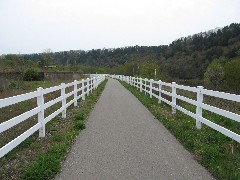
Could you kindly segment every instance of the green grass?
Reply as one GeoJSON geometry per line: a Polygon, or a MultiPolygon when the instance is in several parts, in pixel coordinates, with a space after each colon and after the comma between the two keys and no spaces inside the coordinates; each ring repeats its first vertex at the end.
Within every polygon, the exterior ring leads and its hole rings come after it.
{"type": "MultiPolygon", "coordinates": [[[[202,125],[202,129],[196,129],[194,119],[178,111],[175,115],[171,115],[171,106],[164,103],[159,104],[156,98],[151,98],[133,87],[123,82],[121,82],[124,86],[136,96],[152,113],[184,146],[188,150],[192,153],[194,159],[195,159],[209,170],[209,171],[215,178],[220,179],[226,179],[236,180],[240,179],[240,143],[237,142],[216,131],[205,125],[202,125]]],[[[239,134],[240,132],[240,127],[239,123],[231,121],[216,114],[205,111],[203,112],[203,116],[218,124],[228,128],[239,134]]],[[[195,111],[194,107],[189,105],[185,104],[181,104],[181,106],[185,105],[186,108],[192,111],[195,111]]]]}
{"type": "Polygon", "coordinates": [[[39,155],[34,163],[28,168],[24,171],[22,175],[22,179],[40,179],[44,180],[46,179],[53,178],[54,174],[58,173],[58,172],[60,168],[61,162],[63,158],[67,151],[67,147],[64,143],[63,145],[54,145],[50,147],[49,148],[46,154],[39,155]]]}
{"type": "Polygon", "coordinates": [[[78,107],[71,106],[67,111],[68,117],[65,119],[63,119],[59,116],[50,121],[46,126],[46,137],[39,140],[38,137],[38,132],[28,138],[17,147],[7,154],[7,155],[0,159],[1,168],[0,169],[0,179],[51,179],[60,171],[61,163],[64,159],[68,150],[71,146],[75,140],[80,131],[85,128],[85,120],[88,116],[98,99],[106,84],[107,80],[105,80],[98,88],[98,89],[92,92],[90,96],[86,96],[86,100],[78,102],[78,107]]]}

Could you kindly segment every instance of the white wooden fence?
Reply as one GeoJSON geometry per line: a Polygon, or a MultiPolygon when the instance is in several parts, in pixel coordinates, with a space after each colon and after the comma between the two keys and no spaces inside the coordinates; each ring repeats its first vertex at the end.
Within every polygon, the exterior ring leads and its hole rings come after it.
{"type": "Polygon", "coordinates": [[[59,114],[62,113],[62,118],[66,118],[66,111],[69,106],[73,104],[77,107],[77,100],[80,98],[85,101],[85,95],[89,95],[92,90],[97,88],[100,83],[105,80],[105,76],[99,76],[97,77],[83,79],[80,81],[75,80],[75,81],[67,84],[63,83],[61,85],[48,88],[44,89],[40,87],[36,91],[28,93],[7,98],[3,99],[0,99],[0,108],[8,106],[21,102],[34,98],[37,98],[37,107],[11,119],[0,124],[0,133],[1,133],[16,125],[37,114],[38,114],[38,123],[10,142],[4,146],[0,150],[0,158],[2,157],[10,151],[35,132],[39,130],[39,137],[45,137],[45,125],[51,120],[59,114]],[[44,95],[61,89],[61,96],[57,97],[57,98],[46,103],[44,103],[44,95]],[[57,110],[45,118],[44,111],[51,106],[61,101],[62,106],[57,110]],[[68,93],[65,93],[65,89],[72,86],[74,90],[68,93]],[[66,103],[66,99],[73,96],[73,99],[66,103]],[[79,96],[78,94],[81,90],[81,94],[79,96]],[[77,85],[81,85],[80,89],[77,85]]]}
{"type": "Polygon", "coordinates": [[[196,128],[201,129],[202,122],[203,123],[212,128],[233,139],[240,143],[240,135],[225,128],[217,124],[210,121],[202,116],[202,110],[204,109],[220,115],[228,118],[237,122],[240,122],[240,115],[203,103],[203,95],[211,96],[232,101],[236,102],[240,102],[240,95],[231,94],[227,93],[209,90],[205,89],[201,86],[196,87],[192,87],[181,85],[179,85],[174,82],[170,83],[162,82],[161,80],[155,81],[152,79],[145,79],[134,77],[119,75],[110,75],[111,78],[115,78],[125,82],[133,86],[138,88],[141,92],[143,91],[149,94],[151,98],[154,97],[158,99],[159,103],[162,101],[173,107],[172,108],[172,113],[175,114],[177,109],[197,120],[196,121],[196,128]],[[177,94],[177,89],[185,90],[188,91],[193,92],[197,94],[197,101],[177,94]],[[191,112],[181,106],[177,105],[177,99],[181,100],[196,106],[196,113],[191,112]],[[163,94],[170,96],[172,100],[170,101],[162,97],[162,93],[163,94]],[[171,92],[165,90],[161,87],[164,86],[171,88],[171,92]],[[156,94],[155,95],[154,91],[159,93],[156,94]]]}

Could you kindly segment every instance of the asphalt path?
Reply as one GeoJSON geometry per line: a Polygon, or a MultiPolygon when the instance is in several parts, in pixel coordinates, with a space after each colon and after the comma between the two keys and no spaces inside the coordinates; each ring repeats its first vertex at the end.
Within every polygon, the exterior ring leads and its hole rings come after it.
{"type": "Polygon", "coordinates": [[[95,107],[88,118],[86,125],[86,129],[81,132],[62,166],[61,172],[54,179],[79,180],[107,180],[118,179],[145,180],[160,179],[164,180],[177,179],[184,179],[203,180],[213,179],[209,172],[194,160],[192,155],[186,150],[183,147],[171,133],[139,102],[136,97],[123,87],[117,80],[109,79],[103,92],[95,107]]]}

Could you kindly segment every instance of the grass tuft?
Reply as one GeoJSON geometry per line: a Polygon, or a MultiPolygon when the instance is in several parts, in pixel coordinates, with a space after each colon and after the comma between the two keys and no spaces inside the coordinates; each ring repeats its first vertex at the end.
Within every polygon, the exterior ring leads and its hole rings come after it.
{"type": "Polygon", "coordinates": [[[43,180],[53,178],[54,174],[56,174],[59,170],[60,166],[60,162],[63,160],[64,156],[67,151],[67,146],[65,145],[53,145],[55,146],[51,146],[45,154],[39,155],[37,159],[32,166],[31,166],[27,169],[26,169],[22,175],[22,179],[29,179],[27,180],[34,179],[41,179],[43,180]]]}
{"type": "Polygon", "coordinates": [[[74,119],[76,120],[80,120],[81,121],[85,119],[86,115],[86,113],[85,112],[81,112],[79,113],[76,115],[75,115],[74,119]]]}
{"type": "Polygon", "coordinates": [[[85,123],[83,121],[79,121],[75,124],[74,128],[77,130],[81,130],[86,128],[85,123]]]}

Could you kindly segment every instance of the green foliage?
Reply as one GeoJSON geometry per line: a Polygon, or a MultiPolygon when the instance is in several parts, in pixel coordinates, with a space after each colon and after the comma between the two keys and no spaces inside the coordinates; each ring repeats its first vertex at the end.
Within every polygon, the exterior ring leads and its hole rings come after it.
{"type": "Polygon", "coordinates": [[[155,62],[147,61],[143,63],[142,63],[140,67],[140,76],[144,78],[153,79],[162,79],[163,76],[162,75],[160,72],[159,67],[155,62]],[[155,75],[155,69],[156,71],[156,78],[155,75]]]}
{"type": "Polygon", "coordinates": [[[22,56],[20,55],[7,54],[1,58],[0,56],[0,72],[18,72],[23,73],[26,69],[31,68],[37,69],[37,63],[33,62],[35,61],[28,60],[24,60],[22,56]]]}
{"type": "Polygon", "coordinates": [[[125,65],[120,65],[116,66],[115,68],[113,68],[111,73],[109,74],[121,74],[126,75],[127,73],[126,72],[127,70],[125,65]]]}
{"type": "Polygon", "coordinates": [[[10,61],[14,61],[14,60],[18,59],[18,56],[13,54],[8,54],[4,56],[5,59],[10,61]]]}
{"type": "Polygon", "coordinates": [[[79,66],[75,65],[76,64],[71,64],[69,70],[72,72],[79,72],[80,70],[79,66]]]}
{"type": "Polygon", "coordinates": [[[210,88],[220,90],[229,90],[238,93],[240,88],[240,62],[239,57],[235,58],[234,60],[230,60],[224,57],[220,57],[218,58],[213,60],[213,62],[208,66],[206,71],[204,75],[204,83],[207,88],[210,88]]]}
{"type": "Polygon", "coordinates": [[[41,65],[44,66],[48,66],[53,64],[53,54],[51,50],[52,49],[45,49],[43,53],[43,56],[41,60],[41,65]]]}
{"type": "Polygon", "coordinates": [[[156,62],[152,61],[142,61],[144,62],[138,61],[131,61],[133,62],[128,62],[122,65],[118,65],[117,67],[113,68],[110,74],[118,74],[130,76],[135,76],[152,79],[161,79],[164,77],[163,74],[160,69],[158,64],[156,62]],[[155,69],[156,71],[156,78],[155,75],[155,69]]]}
{"type": "Polygon", "coordinates": [[[206,87],[210,88],[214,88],[214,89],[219,87],[223,82],[224,78],[224,69],[220,63],[214,63],[216,62],[212,63],[211,63],[208,67],[205,73],[204,74],[204,83],[206,87]]]}
{"type": "Polygon", "coordinates": [[[239,59],[237,60],[233,60],[225,64],[224,69],[225,71],[226,81],[229,87],[230,87],[235,90],[238,90],[239,92],[240,86],[240,61],[239,59]]]}
{"type": "Polygon", "coordinates": [[[34,69],[28,69],[24,72],[23,79],[23,80],[28,81],[39,81],[43,79],[43,74],[34,69]]]}
{"type": "Polygon", "coordinates": [[[223,66],[225,65],[225,64],[228,60],[226,57],[222,56],[218,58],[217,58],[212,61],[212,63],[217,63],[223,66]]]}
{"type": "Polygon", "coordinates": [[[98,68],[97,71],[98,74],[105,74],[106,72],[104,68],[98,68]]]}

